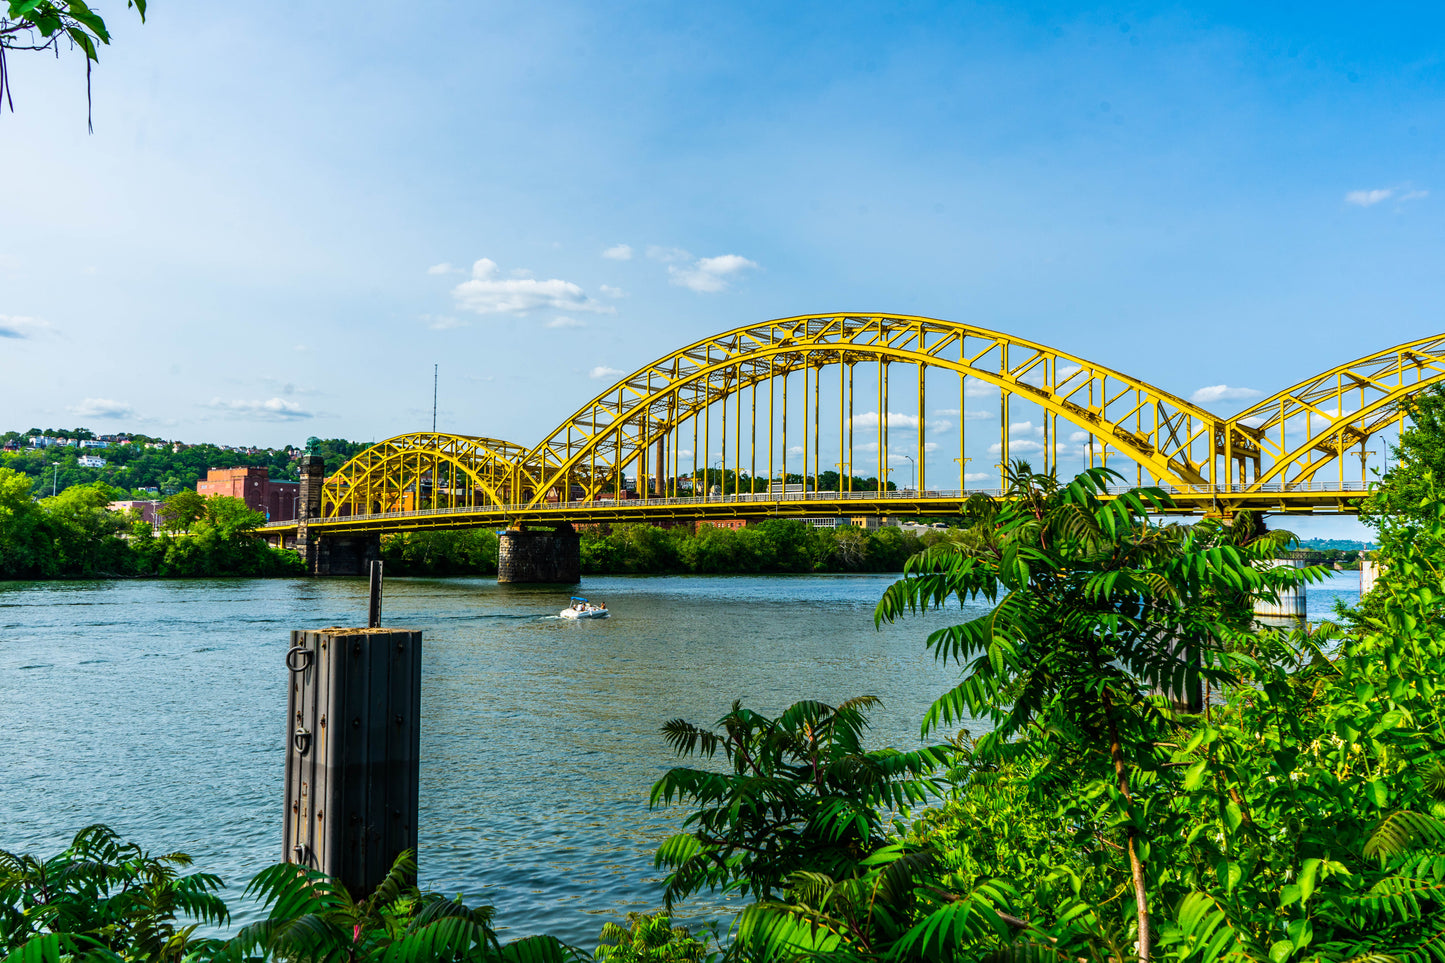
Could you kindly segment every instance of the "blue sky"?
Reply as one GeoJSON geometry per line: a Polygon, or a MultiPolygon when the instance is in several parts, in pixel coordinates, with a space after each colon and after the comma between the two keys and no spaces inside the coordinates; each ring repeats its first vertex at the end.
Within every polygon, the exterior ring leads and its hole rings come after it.
{"type": "Polygon", "coordinates": [[[1220,414],[1347,359],[1441,331],[1441,148],[1445,135],[1440,14],[1414,6],[1043,6],[968,4],[377,3],[266,5],[154,2],[146,26],[113,0],[96,3],[116,32],[93,76],[95,134],[86,135],[83,66],[77,56],[10,58],[16,112],[0,115],[0,167],[9,186],[0,213],[0,335],[0,408],[6,428],[76,424],[230,443],[296,443],[313,434],[370,440],[429,425],[432,364],[441,364],[440,428],[531,443],[607,384],[601,370],[629,371],[689,341],[764,318],[837,310],[902,312],[965,321],[1035,339],[1118,368],[1186,397],[1212,387],[1220,414]]]}

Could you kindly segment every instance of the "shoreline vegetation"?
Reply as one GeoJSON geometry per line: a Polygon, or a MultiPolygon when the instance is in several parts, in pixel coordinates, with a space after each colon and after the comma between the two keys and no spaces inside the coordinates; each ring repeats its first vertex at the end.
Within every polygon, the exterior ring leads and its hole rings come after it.
{"type": "MultiPolygon", "coordinates": [[[[0,467],[0,580],[238,577],[296,577],[306,574],[296,553],[270,547],[256,534],[265,519],[237,499],[223,496],[205,498],[185,489],[164,500],[157,529],[136,514],[110,511],[105,506],[129,493],[101,482],[72,485],[51,497],[35,498],[33,477],[0,467]]],[[[581,530],[581,568],[584,575],[663,574],[901,573],[907,561],[927,549],[960,536],[959,527],[914,533],[890,525],[869,531],[850,525],[817,529],[797,520],[770,519],[738,529],[711,526],[664,528],[636,523],[581,530]]],[[[381,554],[390,576],[456,577],[496,575],[499,537],[489,528],[392,534],[382,539],[381,554]]],[[[1357,567],[1357,551],[1324,543],[1323,559],[1347,569],[1357,567]]]]}

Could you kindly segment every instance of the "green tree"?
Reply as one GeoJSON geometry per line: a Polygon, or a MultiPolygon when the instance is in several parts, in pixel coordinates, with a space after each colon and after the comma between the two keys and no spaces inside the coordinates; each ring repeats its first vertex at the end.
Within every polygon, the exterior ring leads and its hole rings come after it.
{"type": "Polygon", "coordinates": [[[225,924],[230,913],[216,893],[222,881],[213,874],[180,875],[177,870],[191,866],[191,858],[180,852],[155,857],[134,843],[126,843],[103,824],[82,829],[65,851],[48,860],[0,851],[0,952],[6,960],[25,961],[79,960],[178,961],[215,944],[195,939],[196,923],[182,924],[186,918],[202,923],[225,924]]]}
{"type": "Polygon", "coordinates": [[[173,532],[189,530],[193,524],[207,516],[206,498],[191,489],[183,489],[167,498],[159,512],[161,527],[167,531],[173,532]]]}
{"type": "Polygon", "coordinates": [[[715,732],[676,718],[662,728],[668,742],[679,756],[711,758],[722,751],[729,771],[675,767],[651,789],[651,806],[683,801],[698,807],[684,819],[685,831],[668,839],[656,853],[655,864],[668,869],[664,893],[667,905],[703,888],[737,891],[767,900],[779,892],[794,873],[805,871],[825,873],[834,879],[857,876],[866,858],[885,842],[885,811],[918,804],[939,788],[928,776],[949,760],[949,746],[932,746],[908,752],[862,748],[867,710],[879,704],[877,698],[865,695],[833,707],[813,700],[796,703],[774,719],[734,704],[715,732]]]}
{"type": "Polygon", "coordinates": [[[7,468],[0,468],[0,578],[44,578],[56,572],[56,560],[49,550],[53,535],[46,513],[30,498],[31,480],[26,476],[7,468]]]}
{"type": "Polygon", "coordinates": [[[611,922],[604,925],[598,947],[594,957],[597,963],[698,963],[713,956],[708,942],[696,939],[688,927],[672,925],[671,917],[665,912],[650,914],[630,912],[626,916],[628,927],[611,922]]]}
{"type": "Polygon", "coordinates": [[[985,616],[932,633],[928,643],[945,665],[950,659],[965,667],[963,680],[928,709],[924,730],[982,715],[995,729],[982,741],[984,750],[1006,757],[1017,751],[1009,742],[1029,729],[1044,733],[1097,766],[1087,794],[1120,832],[1133,898],[1138,959],[1149,961],[1154,943],[1149,854],[1156,841],[1147,835],[1152,786],[1169,759],[1161,749],[1170,732],[1170,717],[1150,693],[1191,693],[1206,679],[1219,684],[1230,679],[1222,657],[1247,626],[1237,605],[1220,601],[1273,595],[1276,585],[1295,577],[1294,570],[1258,571],[1251,563],[1273,556],[1274,542],[1265,539],[1243,547],[1227,543],[1217,525],[1152,525],[1147,512],[1170,504],[1162,490],[1139,489],[1106,499],[1106,483],[1120,475],[1105,469],[1089,469],[1065,486],[1017,461],[1007,472],[1008,488],[1002,500],[981,498],[970,507],[975,522],[965,539],[934,547],[909,562],[907,576],[888,590],[876,611],[880,623],[949,600],[983,598],[995,603],[985,616]]]}
{"type": "MultiPolygon", "coordinates": [[[[111,37],[105,21],[82,0],[8,0],[6,16],[0,18],[0,111],[7,105],[13,110],[13,96],[8,84],[7,56],[10,51],[58,51],[63,41],[80,48],[86,58],[87,102],[89,111],[91,65],[98,61],[98,44],[109,45],[111,37]]],[[[136,8],[144,22],[147,0],[127,0],[127,8],[136,8]]]]}

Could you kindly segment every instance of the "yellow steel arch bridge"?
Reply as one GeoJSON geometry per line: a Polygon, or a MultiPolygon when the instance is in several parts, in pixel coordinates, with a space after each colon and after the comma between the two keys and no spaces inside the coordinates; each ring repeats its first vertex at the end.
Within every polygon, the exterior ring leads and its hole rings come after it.
{"type": "MultiPolygon", "coordinates": [[[[1131,484],[1157,484],[1170,492],[1182,512],[1227,514],[1241,510],[1353,513],[1366,486],[1367,444],[1404,419],[1403,401],[1445,378],[1445,334],[1401,345],[1335,367],[1225,418],[1124,373],[1036,342],[966,324],[913,316],[826,314],[788,318],[740,327],[676,350],[614,383],[531,447],[480,436],[417,431],[378,442],[327,478],[300,525],[323,535],[475,526],[521,527],[531,523],[730,520],[770,517],[948,515],[977,491],[999,491],[1002,467],[1018,457],[1064,476],[1092,464],[1118,469],[1131,484]]],[[[296,534],[298,521],[267,525],[269,535],[296,534]]]]}

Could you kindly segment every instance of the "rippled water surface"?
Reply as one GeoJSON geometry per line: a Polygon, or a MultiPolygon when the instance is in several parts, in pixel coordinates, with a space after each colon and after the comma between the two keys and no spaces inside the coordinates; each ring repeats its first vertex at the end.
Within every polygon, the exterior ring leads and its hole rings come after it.
{"type": "MultiPolygon", "coordinates": [[[[572,622],[555,618],[568,593],[550,588],[500,586],[489,580],[387,580],[384,622],[424,631],[420,867],[422,885],[496,905],[499,926],[511,935],[546,931],[591,949],[603,922],[661,903],[651,852],[677,826],[677,812],[648,812],[648,788],[674,761],[658,732],[670,717],[711,724],[737,699],[769,713],[805,697],[832,702],[864,693],[880,696],[885,707],[874,715],[874,744],[917,746],[921,712],[955,677],[936,666],[922,641],[930,629],[957,619],[938,613],[874,631],[872,609],[891,577],[884,576],[589,578],[583,593],[609,604],[610,620],[572,622]]],[[[182,849],[238,889],[251,874],[280,857],[287,631],[365,621],[364,580],[255,581],[0,583],[0,849],[52,854],[82,825],[103,821],[156,852],[182,849]]],[[[1309,593],[1310,618],[1328,617],[1334,597],[1357,598],[1358,574],[1345,572],[1309,593]]],[[[714,916],[725,907],[701,901],[692,912],[714,916]]]]}

